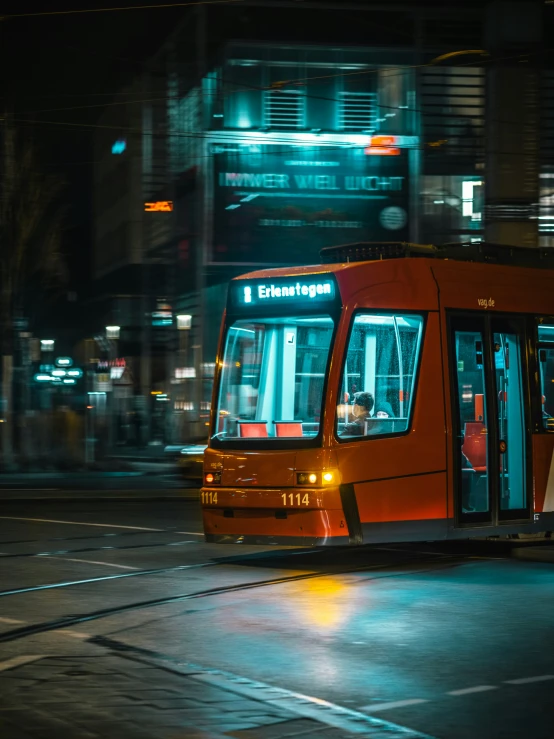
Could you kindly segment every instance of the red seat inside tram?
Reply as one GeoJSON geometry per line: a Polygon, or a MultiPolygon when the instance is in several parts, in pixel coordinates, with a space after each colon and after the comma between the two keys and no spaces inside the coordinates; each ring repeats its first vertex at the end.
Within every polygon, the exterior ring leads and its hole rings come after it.
{"type": "Polygon", "coordinates": [[[250,422],[238,421],[239,436],[243,438],[259,438],[268,436],[267,427],[267,422],[263,421],[250,422]]]}
{"type": "Polygon", "coordinates": [[[462,447],[462,451],[476,472],[485,473],[487,470],[487,431],[484,422],[469,422],[465,423],[464,432],[464,441],[462,447]]]}
{"type": "Polygon", "coordinates": [[[303,433],[302,422],[298,421],[275,421],[276,433],[276,437],[302,437],[303,433]]]}

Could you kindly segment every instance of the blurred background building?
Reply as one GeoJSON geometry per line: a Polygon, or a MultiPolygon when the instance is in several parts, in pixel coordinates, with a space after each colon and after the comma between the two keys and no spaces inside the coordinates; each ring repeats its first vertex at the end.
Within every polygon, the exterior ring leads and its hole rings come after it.
{"type": "Polygon", "coordinates": [[[190,11],[127,88],[120,90],[100,120],[94,147],[94,286],[87,314],[94,317],[88,329],[96,339],[84,362],[97,358],[110,380],[105,389],[117,424],[112,438],[122,443],[177,443],[206,435],[219,328],[230,278],[260,267],[317,263],[323,246],[360,241],[398,241],[435,242],[486,240],[534,247],[554,245],[554,210],[550,184],[554,179],[554,77],[543,55],[542,2],[465,3],[454,6],[329,2],[247,2],[232,7],[203,5],[190,11]],[[125,373],[118,379],[111,370],[124,365],[125,373]]]}

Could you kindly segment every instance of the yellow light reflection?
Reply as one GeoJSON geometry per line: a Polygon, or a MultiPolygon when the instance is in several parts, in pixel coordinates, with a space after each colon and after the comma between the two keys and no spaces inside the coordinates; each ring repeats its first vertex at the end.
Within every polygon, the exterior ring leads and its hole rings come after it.
{"type": "Polygon", "coordinates": [[[307,625],[314,625],[331,630],[336,629],[349,620],[350,610],[345,592],[349,589],[347,585],[332,577],[301,581],[294,584],[292,588],[294,596],[300,595],[299,601],[294,599],[287,600],[287,604],[293,607],[295,612],[293,617],[298,621],[302,615],[307,625]]]}

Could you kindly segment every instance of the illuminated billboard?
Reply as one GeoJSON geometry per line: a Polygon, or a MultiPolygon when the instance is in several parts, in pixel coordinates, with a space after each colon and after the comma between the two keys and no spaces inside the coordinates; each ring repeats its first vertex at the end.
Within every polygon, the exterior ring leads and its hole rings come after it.
{"type": "Polygon", "coordinates": [[[169,212],[173,211],[173,201],[156,201],[154,202],[144,202],[144,208],[145,212],[169,212]]]}
{"type": "Polygon", "coordinates": [[[408,206],[409,186],[407,152],[400,149],[398,156],[368,156],[363,147],[222,144],[213,146],[214,176],[214,225],[211,261],[217,263],[282,264],[307,264],[319,262],[319,252],[322,247],[343,243],[366,241],[409,241],[408,206]]]}

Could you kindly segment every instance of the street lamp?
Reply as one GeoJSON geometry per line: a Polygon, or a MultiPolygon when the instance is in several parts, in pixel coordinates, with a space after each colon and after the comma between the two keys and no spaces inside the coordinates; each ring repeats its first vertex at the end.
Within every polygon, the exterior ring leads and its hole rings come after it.
{"type": "MultiPolygon", "coordinates": [[[[174,382],[182,382],[187,379],[192,379],[196,382],[197,373],[195,367],[188,367],[189,343],[189,335],[192,325],[192,315],[188,314],[181,314],[176,316],[176,325],[178,332],[178,347],[177,358],[178,367],[174,368],[174,382]]],[[[192,409],[192,404],[190,401],[190,383],[186,382],[180,389],[180,396],[181,409],[192,409]]],[[[182,426],[181,433],[185,433],[185,430],[182,426]]],[[[189,425],[190,421],[185,421],[189,425]]],[[[184,420],[181,419],[181,425],[184,420]]]]}
{"type": "Polygon", "coordinates": [[[106,326],[106,336],[108,339],[112,339],[116,340],[120,338],[120,326],[110,325],[112,326],[106,326]]]}
{"type": "Polygon", "coordinates": [[[116,396],[111,367],[113,361],[118,355],[118,341],[120,337],[120,326],[116,325],[110,325],[105,327],[106,333],[106,337],[108,341],[108,362],[110,369],[110,379],[111,391],[107,405],[108,425],[108,435],[109,445],[113,446],[116,435],[116,430],[117,404],[119,400],[116,396]]]}
{"type": "MultiPolygon", "coordinates": [[[[188,335],[186,334],[180,333],[178,343],[179,367],[183,367],[185,366],[188,353],[188,335]]],[[[192,322],[192,315],[187,314],[176,315],[177,327],[178,331],[182,332],[185,331],[190,331],[192,322]]]]}
{"type": "Polygon", "coordinates": [[[192,317],[191,315],[177,315],[177,330],[191,330],[192,317]]]}

